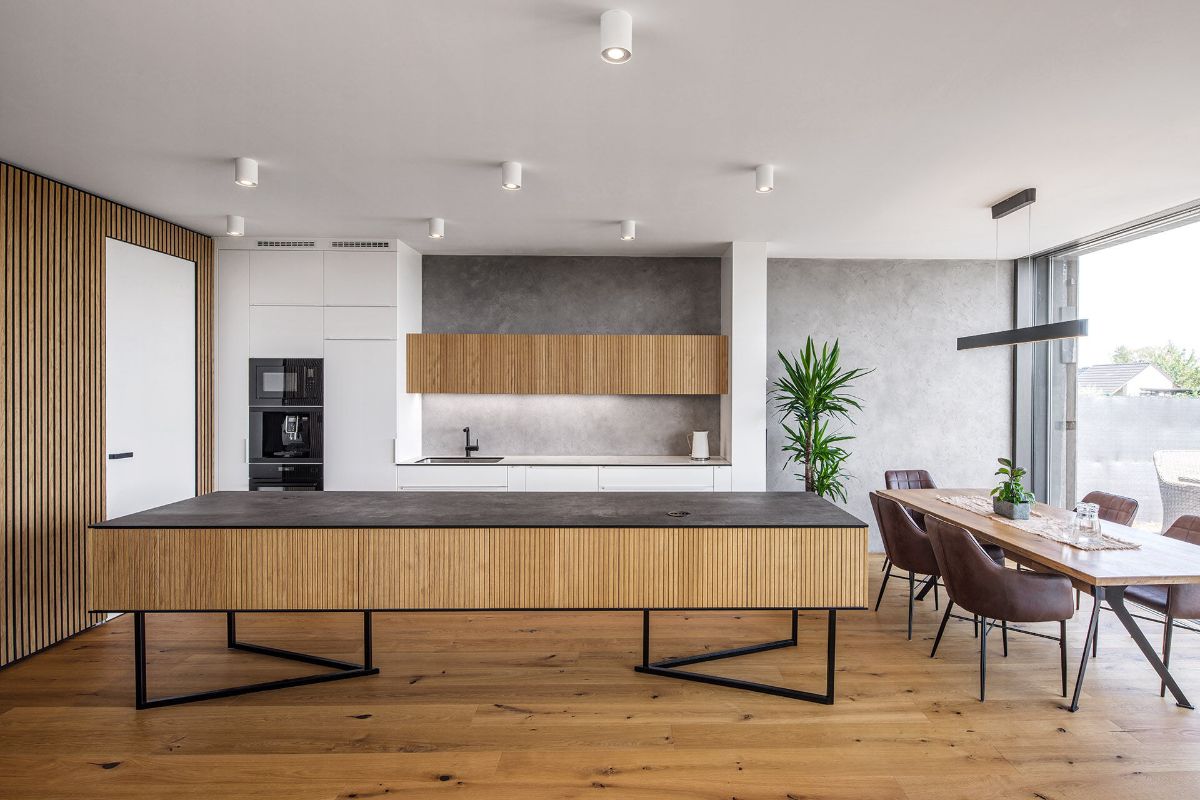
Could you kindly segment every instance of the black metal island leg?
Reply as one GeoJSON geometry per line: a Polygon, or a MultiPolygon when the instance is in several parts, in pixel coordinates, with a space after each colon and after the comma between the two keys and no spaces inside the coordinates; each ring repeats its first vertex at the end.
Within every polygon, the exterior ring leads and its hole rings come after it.
{"type": "Polygon", "coordinates": [[[363,663],[359,664],[313,655],[237,641],[235,612],[226,612],[226,632],[228,648],[326,667],[336,671],[305,676],[157,698],[148,698],[145,620],[146,612],[134,612],[135,682],[135,707],[140,710],[220,698],[377,674],[380,668],[373,666],[372,639],[372,620],[370,611],[363,612],[363,663]]]}
{"type": "Polygon", "coordinates": [[[634,668],[636,672],[698,682],[829,705],[834,704],[836,636],[836,609],[827,609],[828,618],[826,658],[826,685],[824,694],[719,676],[687,671],[678,668],[688,665],[729,658],[786,647],[796,646],[798,642],[798,609],[793,609],[791,613],[791,636],[787,639],[718,651],[650,662],[650,609],[643,612],[642,651],[642,663],[634,668]]]}

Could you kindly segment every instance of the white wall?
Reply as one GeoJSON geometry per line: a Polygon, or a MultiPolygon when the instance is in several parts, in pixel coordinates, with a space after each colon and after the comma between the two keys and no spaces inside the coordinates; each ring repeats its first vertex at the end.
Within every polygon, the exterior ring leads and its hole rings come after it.
{"type": "MultiPolygon", "coordinates": [[[[858,437],[847,445],[852,454],[847,466],[856,479],[849,483],[847,510],[872,525],[872,548],[881,549],[867,493],[882,486],[885,469],[927,468],[941,487],[984,487],[992,485],[996,458],[1009,453],[1011,417],[1011,348],[1003,347],[957,352],[958,336],[1007,329],[1012,326],[1013,272],[1012,262],[972,261],[770,259],[768,272],[767,335],[770,380],[783,374],[775,351],[799,352],[809,334],[819,343],[841,339],[843,366],[876,368],[855,387],[865,406],[850,433],[858,437]]],[[[768,424],[768,487],[792,492],[802,488],[780,450],[784,438],[773,409],[768,424]]]]}
{"type": "Polygon", "coordinates": [[[423,278],[422,255],[399,241],[397,247],[398,266],[397,279],[397,350],[398,378],[396,412],[397,417],[395,454],[396,460],[405,460],[422,456],[422,404],[421,395],[406,392],[406,365],[407,361],[406,338],[408,333],[420,333],[422,329],[422,282],[423,278]]]}
{"type": "Polygon", "coordinates": [[[767,487],[766,462],[763,449],[766,435],[766,415],[762,400],[766,379],[767,358],[767,263],[765,243],[734,242],[730,245],[721,260],[721,333],[729,337],[729,392],[721,398],[721,453],[732,463],[732,490],[737,491],[764,491],[767,487]]]}

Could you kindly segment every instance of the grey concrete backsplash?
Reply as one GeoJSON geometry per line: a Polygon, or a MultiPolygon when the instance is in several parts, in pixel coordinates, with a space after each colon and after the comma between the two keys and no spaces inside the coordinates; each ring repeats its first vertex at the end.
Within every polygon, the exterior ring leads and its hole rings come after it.
{"type": "Polygon", "coordinates": [[[479,437],[480,455],[684,455],[689,452],[686,434],[694,430],[712,430],[714,442],[719,424],[719,398],[706,396],[506,395],[425,394],[423,398],[423,451],[426,456],[462,454],[464,438],[462,428],[470,425],[473,437],[479,437]]]}
{"type": "Polygon", "coordinates": [[[720,332],[720,258],[669,258],[498,256],[425,256],[423,260],[423,331],[427,333],[602,333],[625,334],[715,334],[720,332]]]}
{"type": "MultiPolygon", "coordinates": [[[[720,258],[545,257],[539,256],[425,256],[423,260],[423,331],[427,333],[601,333],[624,334],[716,334],[720,332],[720,258]]],[[[424,395],[422,401],[424,455],[461,454],[464,425],[479,436],[482,455],[682,455],[688,452],[685,434],[693,430],[712,430],[712,441],[719,441],[719,397],[528,395],[424,395]]]]}
{"type": "MultiPolygon", "coordinates": [[[[852,454],[847,465],[855,479],[849,482],[847,510],[872,524],[872,549],[882,549],[868,499],[869,491],[882,487],[885,469],[927,468],[941,487],[983,487],[992,485],[996,458],[1009,452],[1011,429],[1011,350],[1006,347],[957,352],[956,337],[1011,328],[1013,262],[930,260],[862,260],[770,259],[768,263],[768,378],[772,382],[783,373],[775,352],[799,353],[809,334],[818,342],[840,339],[844,367],[876,368],[854,388],[865,407],[847,431],[857,437],[846,445],[852,454]]],[[[768,418],[768,490],[800,490],[802,486],[780,449],[785,439],[772,408],[768,418]]]]}

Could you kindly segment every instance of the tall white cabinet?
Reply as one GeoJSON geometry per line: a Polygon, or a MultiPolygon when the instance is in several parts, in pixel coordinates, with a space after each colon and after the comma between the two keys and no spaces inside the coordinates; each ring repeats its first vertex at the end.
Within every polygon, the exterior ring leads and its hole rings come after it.
{"type": "Polygon", "coordinates": [[[226,491],[247,489],[248,359],[253,358],[324,358],[324,481],[326,490],[394,490],[396,455],[420,448],[420,416],[412,414],[413,401],[398,383],[403,373],[403,336],[420,330],[421,256],[397,240],[377,243],[319,239],[280,242],[218,239],[217,292],[217,488],[226,491]]]}

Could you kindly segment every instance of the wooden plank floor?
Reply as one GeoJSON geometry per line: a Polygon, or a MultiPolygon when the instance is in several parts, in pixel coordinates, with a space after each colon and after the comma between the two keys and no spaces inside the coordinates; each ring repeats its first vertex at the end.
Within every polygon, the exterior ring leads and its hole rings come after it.
{"type": "MultiPolygon", "coordinates": [[[[1100,660],[1092,665],[1080,713],[1061,710],[1055,643],[1013,635],[1009,659],[1000,658],[999,635],[993,638],[988,703],[977,702],[977,651],[969,623],[952,623],[937,660],[926,657],[939,617],[928,603],[918,607],[913,643],[904,637],[904,585],[894,585],[880,613],[846,612],[840,616],[837,704],[829,707],[634,674],[640,643],[639,613],[377,614],[375,642],[378,676],[172,708],[132,711],[132,628],[123,617],[0,672],[0,798],[376,798],[380,797],[553,798],[1041,798],[1051,800],[1193,797],[1200,778],[1200,716],[1159,698],[1155,677],[1110,613],[1103,618],[1100,660]]],[[[160,694],[302,674],[308,667],[223,649],[223,618],[214,614],[150,618],[151,693],[160,694]]],[[[658,656],[693,652],[698,642],[720,647],[786,636],[786,614],[661,614],[658,656]]],[[[357,616],[331,614],[309,618],[244,614],[238,626],[244,640],[350,658],[357,657],[357,616]]],[[[820,689],[824,618],[812,613],[801,620],[801,647],[706,665],[715,672],[820,689]]],[[[1176,637],[1177,678],[1200,701],[1200,636],[1180,631],[1176,637]]],[[[1071,626],[1073,666],[1082,640],[1083,614],[1071,626]]],[[[1162,628],[1146,625],[1155,642],[1162,628]]]]}

